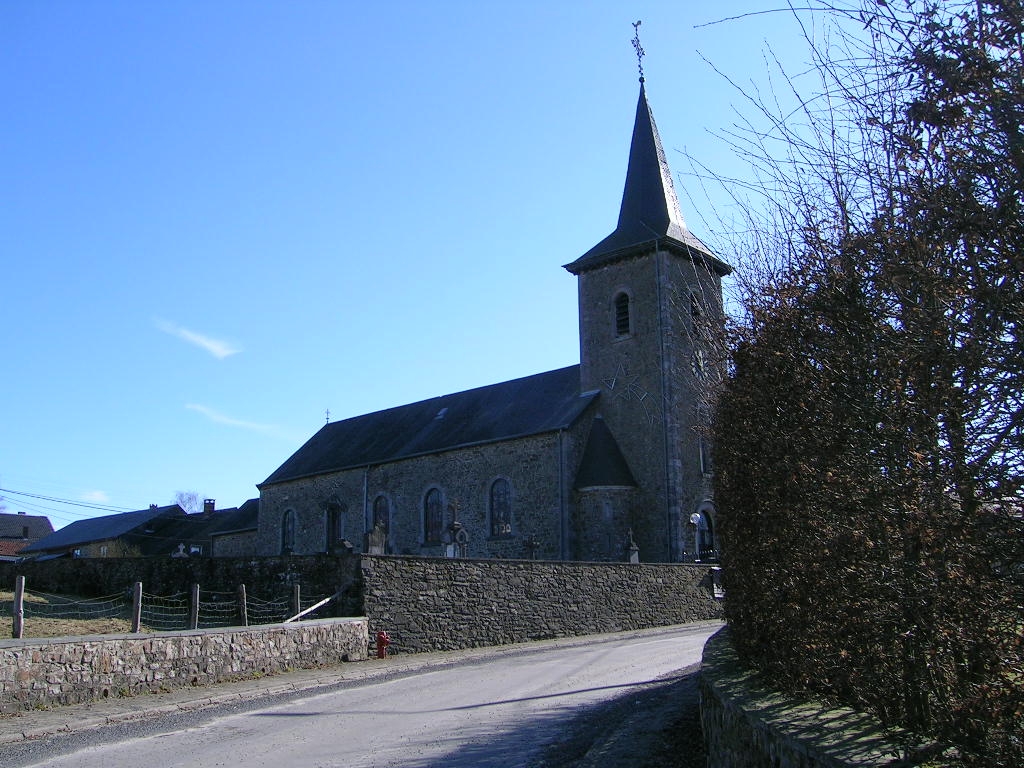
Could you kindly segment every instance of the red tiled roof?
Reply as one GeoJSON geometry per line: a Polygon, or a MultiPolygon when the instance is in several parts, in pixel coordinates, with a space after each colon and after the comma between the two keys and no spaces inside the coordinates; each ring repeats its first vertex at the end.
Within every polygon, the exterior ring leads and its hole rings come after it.
{"type": "Polygon", "coordinates": [[[10,540],[0,540],[0,556],[13,556],[19,554],[22,549],[27,546],[29,542],[25,540],[20,540],[16,541],[10,540]]]}

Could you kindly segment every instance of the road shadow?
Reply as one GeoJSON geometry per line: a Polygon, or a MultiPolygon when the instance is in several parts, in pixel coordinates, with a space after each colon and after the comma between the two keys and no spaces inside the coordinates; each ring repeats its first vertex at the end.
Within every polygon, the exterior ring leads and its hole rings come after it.
{"type": "MultiPolygon", "coordinates": [[[[401,763],[404,768],[511,768],[589,768],[593,767],[638,768],[655,765],[661,768],[703,768],[705,761],[699,711],[699,669],[695,667],[638,685],[622,686],[625,690],[610,700],[595,704],[576,706],[569,704],[526,719],[515,731],[488,732],[485,714],[469,728],[451,736],[452,750],[439,756],[437,747],[447,740],[442,733],[430,737],[433,755],[419,760],[406,757],[401,763]]],[[[386,755],[381,755],[379,763],[371,756],[366,765],[390,765],[386,755]]]]}

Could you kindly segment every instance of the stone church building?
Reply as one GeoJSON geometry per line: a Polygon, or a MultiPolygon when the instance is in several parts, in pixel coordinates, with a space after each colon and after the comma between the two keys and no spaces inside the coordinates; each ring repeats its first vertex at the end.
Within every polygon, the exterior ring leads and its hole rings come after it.
{"type": "Polygon", "coordinates": [[[686,229],[642,78],[619,217],[615,231],[564,268],[578,278],[580,364],[327,424],[261,484],[257,554],[307,554],[350,549],[366,552],[451,557],[677,562],[712,558],[716,546],[708,451],[700,428],[706,424],[711,381],[709,340],[722,325],[722,277],[732,271],[686,229]]]}

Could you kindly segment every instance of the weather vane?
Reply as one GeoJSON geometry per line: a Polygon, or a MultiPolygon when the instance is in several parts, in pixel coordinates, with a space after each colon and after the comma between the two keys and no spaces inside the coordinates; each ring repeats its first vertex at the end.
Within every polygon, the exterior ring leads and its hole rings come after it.
{"type": "Polygon", "coordinates": [[[644,75],[642,63],[642,59],[645,54],[645,52],[640,43],[639,34],[639,28],[642,22],[640,19],[631,25],[634,27],[634,36],[631,42],[636,52],[638,63],[639,79],[642,84],[644,81],[644,75]]]}

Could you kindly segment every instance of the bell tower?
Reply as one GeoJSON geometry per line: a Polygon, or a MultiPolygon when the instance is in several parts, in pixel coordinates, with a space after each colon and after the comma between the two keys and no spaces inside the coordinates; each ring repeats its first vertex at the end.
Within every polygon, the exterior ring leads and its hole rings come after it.
{"type": "Polygon", "coordinates": [[[642,76],[618,221],[615,231],[565,268],[578,278],[581,392],[599,391],[598,411],[636,481],[638,497],[631,514],[632,530],[642,561],[676,561],[700,559],[699,548],[713,537],[709,450],[700,428],[708,423],[716,360],[712,344],[723,321],[721,280],[732,268],[716,258],[685,226],[642,76]],[[708,523],[699,535],[694,515],[703,515],[708,523]]]}

